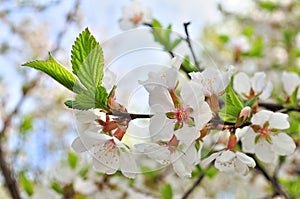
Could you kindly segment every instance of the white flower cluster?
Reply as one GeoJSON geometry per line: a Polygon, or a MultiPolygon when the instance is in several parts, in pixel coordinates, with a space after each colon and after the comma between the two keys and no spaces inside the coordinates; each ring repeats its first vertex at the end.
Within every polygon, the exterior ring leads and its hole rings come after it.
{"type": "MultiPolygon", "coordinates": [[[[255,154],[257,158],[266,163],[273,163],[276,159],[276,155],[291,155],[296,147],[293,139],[282,131],[289,128],[288,115],[283,113],[255,109],[248,106],[244,107],[240,112],[237,119],[241,119],[241,124],[248,121],[247,125],[229,128],[225,125],[212,127],[211,121],[216,119],[219,109],[213,106],[218,106],[218,97],[224,94],[234,72],[234,67],[229,67],[226,72],[213,68],[208,68],[201,72],[190,72],[191,81],[179,82],[179,68],[182,62],[177,56],[173,61],[170,68],[159,72],[149,72],[148,79],[139,82],[149,94],[149,103],[152,113],[149,117],[149,132],[151,138],[149,142],[137,144],[130,148],[121,141],[131,120],[121,115],[113,115],[114,111],[128,115],[126,108],[116,102],[114,95],[109,101],[109,107],[113,112],[108,114],[101,110],[82,111],[77,114],[78,122],[79,137],[74,140],[72,147],[77,152],[90,151],[94,159],[94,166],[96,170],[107,174],[114,174],[118,169],[127,177],[134,178],[139,171],[136,161],[137,156],[132,152],[139,152],[163,165],[171,165],[179,177],[191,177],[192,169],[198,164],[207,165],[213,161],[216,168],[225,172],[235,172],[246,175],[251,167],[255,167],[256,163],[253,158],[244,153],[255,154]],[[201,163],[201,153],[204,146],[203,139],[211,129],[230,131],[227,146],[213,153],[201,163]],[[241,151],[237,150],[237,143],[241,143],[241,151]]],[[[272,83],[266,79],[265,73],[261,72],[255,73],[251,79],[247,74],[239,72],[234,76],[232,88],[246,100],[256,99],[267,99],[271,95],[272,83]]],[[[282,79],[286,80],[284,88],[289,96],[292,92],[288,89],[296,89],[298,85],[290,83],[288,79],[295,79],[293,74],[284,73],[282,79]]]]}

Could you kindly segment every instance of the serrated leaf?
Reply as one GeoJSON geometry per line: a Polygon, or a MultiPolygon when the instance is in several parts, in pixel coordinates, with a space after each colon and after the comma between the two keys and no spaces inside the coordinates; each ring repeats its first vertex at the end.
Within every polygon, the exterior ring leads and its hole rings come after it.
{"type": "Polygon", "coordinates": [[[163,188],[161,189],[161,193],[163,197],[163,199],[172,199],[173,197],[173,192],[172,188],[170,184],[165,184],[163,188]]]}
{"type": "Polygon", "coordinates": [[[106,110],[108,109],[107,104],[108,98],[108,94],[105,88],[101,86],[99,87],[97,87],[95,91],[88,91],[82,92],[78,94],[75,96],[75,100],[69,100],[65,102],[65,105],[70,108],[75,109],[82,110],[86,110],[91,109],[98,108],[106,110]]]}
{"type": "Polygon", "coordinates": [[[22,64],[22,66],[27,66],[41,71],[47,74],[57,81],[58,82],[73,92],[77,92],[74,90],[74,86],[76,82],[76,79],[71,72],[70,72],[56,61],[52,56],[49,52],[49,59],[47,60],[42,60],[44,61],[38,60],[22,64]]]}
{"type": "Polygon", "coordinates": [[[104,61],[102,49],[100,45],[96,40],[93,35],[92,36],[90,32],[87,27],[76,39],[72,47],[71,56],[71,60],[73,72],[79,79],[82,84],[89,90],[101,86],[102,82],[104,61]]]}
{"type": "Polygon", "coordinates": [[[69,152],[68,155],[68,161],[70,168],[74,170],[76,168],[78,159],[77,155],[75,153],[69,152]]]}
{"type": "Polygon", "coordinates": [[[225,105],[226,106],[219,111],[219,116],[220,116],[222,120],[229,122],[236,122],[236,120],[240,112],[244,107],[244,102],[234,91],[231,86],[230,84],[226,89],[225,105]]]}
{"type": "Polygon", "coordinates": [[[29,180],[26,176],[24,172],[20,172],[19,177],[19,182],[21,186],[27,194],[28,196],[32,196],[34,192],[34,186],[33,182],[29,180]]]}

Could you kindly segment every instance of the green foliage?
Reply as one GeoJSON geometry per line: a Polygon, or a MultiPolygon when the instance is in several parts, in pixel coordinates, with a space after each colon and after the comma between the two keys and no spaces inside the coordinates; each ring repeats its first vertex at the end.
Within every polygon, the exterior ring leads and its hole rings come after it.
{"type": "Polygon", "coordinates": [[[79,174],[83,179],[87,179],[87,176],[89,171],[89,167],[88,166],[84,166],[86,167],[81,168],[79,172],[79,174]]]}
{"type": "Polygon", "coordinates": [[[27,194],[28,196],[32,196],[34,192],[34,183],[27,178],[24,171],[22,171],[21,173],[20,171],[19,177],[19,181],[20,185],[27,194]]]}
{"type": "Polygon", "coordinates": [[[88,197],[88,196],[77,193],[76,192],[75,199],[87,199],[88,197]]]}
{"type": "Polygon", "coordinates": [[[63,194],[64,192],[64,191],[63,187],[60,185],[61,184],[55,181],[54,181],[52,182],[51,183],[51,188],[56,192],[60,194],[63,194]]]}
{"type": "Polygon", "coordinates": [[[205,170],[205,174],[208,178],[212,179],[213,178],[217,175],[218,171],[215,167],[209,167],[209,168],[205,170]]]}
{"type": "Polygon", "coordinates": [[[84,91],[80,93],[75,96],[75,100],[69,100],[65,102],[65,105],[70,108],[82,110],[87,110],[93,108],[100,108],[106,110],[107,110],[107,106],[108,94],[105,88],[101,86],[99,87],[97,87],[95,91],[91,90],[87,91],[84,91]]]}
{"type": "Polygon", "coordinates": [[[40,61],[38,60],[22,64],[22,66],[28,66],[41,71],[47,74],[57,81],[58,82],[67,88],[72,91],[74,91],[74,87],[76,80],[76,79],[71,72],[70,72],[61,65],[54,59],[50,53],[49,54],[49,59],[44,61],[40,61]]]}
{"type": "Polygon", "coordinates": [[[173,197],[173,192],[172,188],[170,184],[166,184],[162,187],[161,192],[163,199],[172,199],[173,197]]]}
{"type": "Polygon", "coordinates": [[[187,72],[185,73],[195,72],[199,71],[198,70],[195,66],[191,64],[190,59],[190,57],[189,56],[185,56],[185,57],[181,66],[182,67],[181,69],[185,71],[187,72]]]}
{"type": "Polygon", "coordinates": [[[153,18],[152,25],[152,33],[156,42],[160,43],[163,47],[164,45],[164,49],[169,52],[172,52],[174,48],[178,45],[179,45],[182,40],[181,38],[178,38],[173,41],[171,40],[171,36],[172,26],[170,25],[168,25],[168,27],[164,29],[158,20],[154,19],[153,18]]]}
{"type": "Polygon", "coordinates": [[[272,12],[278,9],[279,7],[279,5],[271,1],[263,1],[259,2],[259,7],[261,8],[269,11],[272,12]]]}
{"type": "Polygon", "coordinates": [[[221,34],[223,35],[220,35],[218,36],[219,40],[223,43],[227,43],[230,39],[231,38],[227,35],[221,34]]]}
{"type": "Polygon", "coordinates": [[[25,115],[22,119],[20,124],[19,127],[19,132],[22,134],[24,134],[33,129],[32,120],[33,119],[31,115],[25,115]]]}
{"type": "Polygon", "coordinates": [[[234,91],[231,86],[230,84],[226,89],[226,91],[225,96],[226,94],[225,101],[225,107],[220,110],[219,115],[221,118],[223,120],[227,122],[231,122],[235,123],[240,112],[244,107],[244,102],[234,91]]]}
{"type": "Polygon", "coordinates": [[[297,35],[297,31],[293,30],[285,30],[283,33],[283,40],[287,48],[289,48],[293,45],[295,36],[297,35]]]}
{"type": "Polygon", "coordinates": [[[71,169],[75,169],[77,165],[78,159],[77,155],[75,153],[69,152],[68,155],[68,162],[71,169]]]}
{"type": "Polygon", "coordinates": [[[244,28],[242,32],[242,34],[246,36],[246,37],[250,39],[253,35],[254,33],[254,27],[252,26],[248,26],[244,28]]]}
{"type": "Polygon", "coordinates": [[[76,39],[72,47],[71,56],[71,60],[73,72],[79,79],[82,84],[89,90],[94,89],[101,86],[102,82],[104,61],[102,49],[100,45],[89,31],[87,27],[76,39]]]}
{"type": "Polygon", "coordinates": [[[38,61],[28,62],[22,65],[24,66],[28,66],[44,72],[50,76],[58,82],[70,90],[76,93],[75,100],[69,100],[65,102],[65,105],[70,108],[82,110],[85,110],[93,108],[99,108],[107,110],[108,93],[105,88],[101,86],[102,84],[104,61],[102,49],[100,45],[89,31],[87,27],[76,39],[72,47],[71,56],[72,69],[73,74],[66,69],[61,65],[49,54],[49,60],[43,61],[38,61]],[[74,76],[75,74],[77,78],[74,76]]]}
{"type": "Polygon", "coordinates": [[[284,187],[285,187],[292,198],[299,198],[300,196],[300,179],[299,177],[293,180],[289,180],[281,179],[280,180],[284,187]]]}
{"type": "Polygon", "coordinates": [[[253,42],[252,40],[252,44],[250,49],[245,55],[252,57],[261,57],[263,56],[264,42],[262,37],[260,36],[258,36],[258,38],[257,36],[253,42]]]}

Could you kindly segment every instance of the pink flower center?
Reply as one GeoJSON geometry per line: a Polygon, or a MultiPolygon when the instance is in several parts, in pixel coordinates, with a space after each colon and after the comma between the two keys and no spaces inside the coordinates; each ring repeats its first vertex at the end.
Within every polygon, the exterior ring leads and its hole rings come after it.
{"type": "Polygon", "coordinates": [[[142,21],[143,17],[143,13],[136,13],[136,15],[135,13],[131,19],[132,22],[137,25],[138,24],[142,21]]]}
{"type": "Polygon", "coordinates": [[[179,108],[173,113],[175,114],[175,118],[177,121],[177,122],[181,123],[186,121],[190,118],[189,115],[191,112],[190,108],[185,109],[183,108],[179,108]]]}

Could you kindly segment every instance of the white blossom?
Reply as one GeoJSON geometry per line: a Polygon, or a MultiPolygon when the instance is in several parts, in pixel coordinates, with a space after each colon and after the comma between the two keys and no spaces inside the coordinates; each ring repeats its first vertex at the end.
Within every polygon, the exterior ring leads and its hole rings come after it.
{"type": "Polygon", "coordinates": [[[123,30],[128,30],[136,27],[142,24],[143,23],[151,23],[152,19],[151,10],[148,8],[144,8],[142,4],[141,3],[134,0],[132,0],[129,6],[127,7],[123,7],[122,12],[122,17],[119,21],[120,28],[123,30]]]}
{"type": "Polygon", "coordinates": [[[171,64],[171,68],[163,69],[162,71],[156,72],[149,72],[148,75],[148,79],[144,81],[139,81],[140,84],[144,86],[145,89],[149,92],[153,90],[155,88],[159,86],[159,87],[163,87],[169,90],[175,89],[177,85],[177,81],[178,73],[179,68],[182,62],[182,59],[178,57],[174,57],[176,58],[173,58],[171,64]]]}
{"type": "MultiPolygon", "coordinates": [[[[283,85],[284,90],[288,96],[291,96],[292,94],[296,89],[296,88],[300,86],[300,79],[299,75],[295,73],[289,72],[284,71],[281,78],[283,85]]],[[[300,98],[300,93],[298,90],[297,97],[299,100],[300,98]]]]}
{"type": "Polygon", "coordinates": [[[275,159],[275,155],[289,155],[293,153],[296,147],[293,139],[286,134],[280,131],[281,130],[289,128],[288,115],[281,113],[276,113],[267,110],[263,110],[253,115],[251,121],[253,125],[252,127],[245,127],[240,131],[243,151],[249,153],[255,153],[258,158],[262,161],[269,163],[273,162],[275,159]]]}
{"type": "Polygon", "coordinates": [[[150,120],[150,124],[149,129],[151,135],[155,141],[161,140],[166,141],[170,140],[174,133],[180,139],[188,139],[193,140],[199,137],[200,135],[199,131],[211,120],[212,114],[208,104],[204,100],[204,96],[201,91],[201,88],[196,84],[192,82],[189,82],[182,88],[181,93],[181,98],[173,99],[177,97],[171,96],[169,91],[161,87],[157,87],[150,92],[149,102],[151,109],[155,112],[154,116],[150,120]],[[183,134],[178,135],[177,130],[185,126],[190,127],[187,131],[183,134]],[[174,104],[177,99],[179,104],[174,104]]]}
{"type": "Polygon", "coordinates": [[[266,80],[266,76],[264,72],[259,72],[255,73],[253,77],[251,79],[246,73],[242,72],[240,72],[234,76],[233,87],[235,91],[245,98],[253,97],[258,95],[260,99],[264,100],[270,97],[272,90],[273,87],[271,82],[266,80]]]}
{"type": "Polygon", "coordinates": [[[175,136],[169,142],[165,144],[147,143],[139,144],[134,146],[140,151],[144,153],[151,158],[163,165],[167,165],[172,164],[174,170],[178,176],[182,178],[187,177],[191,177],[191,173],[195,165],[199,163],[201,158],[201,152],[202,144],[200,144],[200,149],[197,151],[194,143],[185,143],[187,142],[177,140],[175,136]]]}
{"type": "Polygon", "coordinates": [[[133,156],[130,152],[128,148],[120,141],[116,138],[108,135],[96,133],[85,133],[78,137],[74,140],[72,144],[72,148],[78,153],[86,151],[90,151],[93,156],[93,165],[96,170],[103,173],[110,174],[114,174],[117,170],[121,170],[124,176],[131,178],[134,178],[138,170],[133,156]]]}
{"type": "Polygon", "coordinates": [[[248,174],[249,170],[249,167],[255,167],[256,164],[253,158],[250,157],[243,153],[239,152],[234,152],[230,150],[225,150],[214,153],[204,160],[202,162],[203,165],[207,165],[211,162],[215,160],[214,164],[216,168],[222,172],[236,172],[241,174],[244,175],[248,174]]]}
{"type": "Polygon", "coordinates": [[[222,94],[229,83],[234,70],[234,66],[231,66],[227,72],[221,71],[215,68],[207,68],[202,72],[195,72],[189,73],[190,76],[192,80],[193,81],[197,83],[201,86],[205,96],[209,96],[216,95],[218,96],[222,94]]]}

